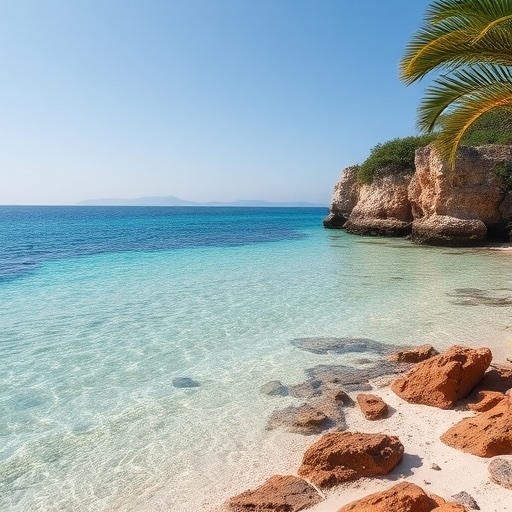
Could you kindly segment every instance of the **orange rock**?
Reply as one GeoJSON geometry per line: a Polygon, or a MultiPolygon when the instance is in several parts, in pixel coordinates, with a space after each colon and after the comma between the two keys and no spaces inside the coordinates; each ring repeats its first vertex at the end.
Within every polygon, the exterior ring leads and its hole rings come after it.
{"type": "Polygon", "coordinates": [[[464,419],[449,429],[446,433],[441,436],[441,440],[448,445],[466,452],[483,457],[493,457],[497,455],[512,454],[512,400],[507,397],[498,403],[495,407],[474,417],[464,419]]]}
{"type": "Polygon", "coordinates": [[[444,352],[418,364],[407,373],[394,381],[391,388],[396,394],[408,402],[428,405],[446,409],[451,408],[457,400],[464,398],[470,393],[473,388],[481,379],[492,360],[492,353],[488,348],[474,349],[461,346],[454,346],[444,352]]]}
{"type": "Polygon", "coordinates": [[[388,413],[388,405],[378,396],[371,394],[359,394],[356,399],[361,410],[366,419],[371,420],[377,420],[382,419],[387,417],[388,413]]]}
{"type": "Polygon", "coordinates": [[[461,505],[457,504],[447,503],[442,499],[433,495],[429,495],[416,485],[408,482],[404,482],[394,486],[387,490],[382,492],[376,493],[342,507],[338,512],[428,512],[432,511],[437,512],[462,512],[466,509],[461,505]]]}
{"type": "Polygon", "coordinates": [[[255,489],[247,491],[230,499],[227,504],[228,510],[235,512],[271,512],[275,511],[292,512],[296,512],[310,507],[323,500],[315,488],[305,481],[292,475],[283,476],[279,475],[274,475],[263,484],[255,489]]]}
{"type": "Polygon", "coordinates": [[[363,477],[369,477],[387,474],[400,462],[404,450],[403,446],[397,437],[380,434],[373,434],[342,432],[334,432],[325,435],[306,450],[302,463],[298,471],[299,475],[306,478],[319,488],[329,488],[344,482],[354,480],[363,477]]]}
{"type": "Polygon", "coordinates": [[[468,409],[477,412],[484,412],[489,410],[496,406],[500,401],[506,398],[505,394],[493,391],[482,391],[478,393],[476,402],[468,404],[468,409]]]}
{"type": "Polygon", "coordinates": [[[423,361],[432,357],[438,355],[438,351],[434,349],[431,345],[427,344],[418,347],[406,350],[394,352],[388,355],[387,359],[392,362],[409,363],[417,363],[423,361]]]}

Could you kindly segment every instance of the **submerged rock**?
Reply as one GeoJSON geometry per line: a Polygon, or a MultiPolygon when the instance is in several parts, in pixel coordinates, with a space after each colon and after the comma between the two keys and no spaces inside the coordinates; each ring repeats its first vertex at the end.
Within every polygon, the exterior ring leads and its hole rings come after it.
{"type": "MultiPolygon", "coordinates": [[[[356,368],[343,365],[318,365],[307,370],[308,382],[314,383],[318,394],[321,394],[322,389],[332,385],[337,385],[348,391],[370,391],[372,388],[368,381],[375,378],[400,373],[409,368],[410,365],[393,364],[393,363],[382,361],[375,366],[362,368],[356,368]]],[[[292,394],[291,387],[289,392],[292,394]]]]}
{"type": "Polygon", "coordinates": [[[319,488],[323,489],[330,488],[343,482],[355,480],[362,477],[369,477],[387,474],[399,463],[405,449],[397,437],[380,434],[371,434],[344,432],[327,433],[306,450],[298,474],[306,478],[319,488]]]}
{"type": "Polygon", "coordinates": [[[445,409],[453,407],[456,401],[466,397],[480,380],[491,363],[492,353],[488,348],[476,349],[460,346],[453,346],[445,352],[417,364],[405,375],[395,380],[391,388],[396,394],[408,402],[433,406],[445,409]]]}
{"type": "Polygon", "coordinates": [[[201,384],[197,381],[193,380],[192,378],[186,377],[180,377],[172,379],[172,385],[177,388],[190,388],[199,387],[201,384]]]}
{"type": "Polygon", "coordinates": [[[267,424],[267,429],[281,428],[289,432],[297,433],[307,435],[318,434],[333,425],[328,416],[321,411],[307,404],[303,404],[299,406],[290,406],[273,412],[267,424]]]}
{"type": "Polygon", "coordinates": [[[260,387],[260,393],[265,394],[271,396],[288,396],[288,388],[279,381],[270,381],[260,387]]]}
{"type": "Polygon", "coordinates": [[[302,350],[308,351],[317,354],[326,354],[371,353],[379,355],[387,354],[394,350],[396,347],[373,340],[365,338],[348,338],[342,337],[340,338],[331,337],[327,338],[299,338],[291,341],[292,345],[302,350]]]}
{"type": "Polygon", "coordinates": [[[279,475],[274,475],[263,484],[255,489],[246,491],[243,493],[230,499],[227,504],[228,510],[232,512],[274,512],[278,511],[287,512],[298,512],[304,509],[309,508],[324,500],[315,488],[301,478],[289,475],[285,476],[279,475]]]}

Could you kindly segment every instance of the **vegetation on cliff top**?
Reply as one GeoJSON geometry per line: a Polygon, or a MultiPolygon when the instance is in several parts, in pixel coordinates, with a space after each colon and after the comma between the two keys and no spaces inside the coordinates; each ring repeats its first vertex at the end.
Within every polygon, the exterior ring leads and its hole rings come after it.
{"type": "Polygon", "coordinates": [[[512,0],[433,0],[426,12],[423,25],[413,37],[407,46],[401,64],[400,77],[405,84],[412,84],[434,71],[442,73],[426,91],[418,112],[418,128],[427,133],[438,132],[435,144],[442,155],[453,165],[458,145],[464,142],[464,137],[471,125],[487,112],[497,108],[512,107],[512,0]]]}
{"type": "Polygon", "coordinates": [[[358,180],[362,183],[371,183],[377,173],[387,174],[404,173],[413,173],[415,168],[414,163],[416,149],[426,146],[434,140],[435,135],[425,135],[421,136],[411,136],[403,138],[397,138],[375,146],[371,149],[369,157],[358,167],[358,180]]]}
{"type": "MultiPolygon", "coordinates": [[[[438,133],[427,134],[427,135],[398,138],[377,145],[371,149],[369,157],[358,168],[358,180],[362,183],[371,183],[377,174],[414,173],[414,161],[416,149],[427,145],[435,141],[438,133]]],[[[462,141],[465,146],[478,146],[488,144],[512,144],[512,109],[496,109],[486,113],[467,130],[462,141]]],[[[496,169],[507,185],[512,186],[512,175],[511,166],[503,164],[503,168],[496,169]]]]}

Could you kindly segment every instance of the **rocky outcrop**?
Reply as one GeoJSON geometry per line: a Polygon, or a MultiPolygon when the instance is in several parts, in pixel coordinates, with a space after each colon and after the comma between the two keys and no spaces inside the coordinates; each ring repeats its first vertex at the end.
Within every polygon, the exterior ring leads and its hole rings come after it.
{"type": "Polygon", "coordinates": [[[478,393],[476,402],[472,402],[468,404],[468,409],[469,409],[475,412],[485,412],[495,407],[501,401],[506,398],[506,395],[503,393],[492,391],[482,391],[478,393]]]}
{"type": "Polygon", "coordinates": [[[445,352],[419,363],[407,373],[394,381],[391,388],[396,394],[408,402],[433,406],[445,409],[453,407],[456,401],[468,396],[477,383],[481,380],[490,364],[492,359],[492,353],[488,348],[476,349],[460,346],[453,346],[445,352]]]}
{"type": "Polygon", "coordinates": [[[488,468],[490,479],[495,483],[501,486],[512,490],[512,461],[499,458],[495,458],[497,459],[492,460],[488,468]]]}
{"type": "Polygon", "coordinates": [[[289,432],[307,435],[318,434],[330,426],[330,422],[328,416],[321,411],[307,404],[303,404],[299,406],[290,406],[273,412],[267,424],[267,429],[271,430],[277,428],[281,428],[289,432]]]}
{"type": "Polygon", "coordinates": [[[408,200],[407,193],[411,175],[402,173],[397,174],[392,173],[375,178],[371,184],[365,184],[360,187],[358,200],[351,213],[344,227],[350,233],[365,235],[382,236],[405,236],[410,233],[413,218],[410,204],[408,200]]]}
{"type": "Polygon", "coordinates": [[[393,352],[386,357],[387,361],[402,363],[418,363],[430,358],[440,353],[431,346],[432,345],[426,344],[415,348],[393,352]]]}
{"type": "Polygon", "coordinates": [[[382,492],[376,493],[342,507],[338,512],[432,512],[430,511],[440,512],[457,511],[462,512],[466,510],[462,504],[447,503],[442,499],[437,496],[428,494],[417,485],[408,482],[404,482],[394,486],[387,490],[382,492]]]}
{"type": "Polygon", "coordinates": [[[294,476],[289,476],[274,475],[263,484],[256,489],[247,491],[230,499],[227,504],[227,509],[232,512],[273,512],[277,511],[288,512],[297,512],[304,509],[309,508],[323,500],[315,488],[303,480],[294,476]]]}
{"type": "Polygon", "coordinates": [[[330,488],[343,482],[355,480],[362,477],[369,477],[387,474],[400,462],[404,451],[404,447],[397,437],[380,434],[371,434],[344,432],[328,433],[308,448],[304,455],[298,474],[306,478],[316,486],[322,489],[330,488]]]}
{"type": "Polygon", "coordinates": [[[356,398],[359,406],[365,418],[372,421],[386,418],[388,415],[388,405],[378,396],[371,394],[359,394],[356,398]]]}
{"type": "Polygon", "coordinates": [[[512,146],[487,145],[478,147],[461,147],[458,152],[455,167],[451,168],[439,156],[432,145],[416,150],[415,169],[410,173],[395,173],[388,169],[382,169],[371,184],[357,184],[357,167],[349,167],[335,187],[330,216],[326,222],[329,227],[345,228],[349,232],[356,234],[394,236],[410,235],[412,241],[431,245],[462,246],[482,245],[489,239],[503,241],[510,240],[512,229],[512,191],[508,190],[499,172],[503,167],[512,165],[512,146]]]}
{"type": "Polygon", "coordinates": [[[508,205],[502,203],[507,199],[502,180],[496,170],[499,166],[512,161],[512,146],[489,145],[478,147],[461,147],[458,152],[455,167],[451,168],[440,157],[432,146],[417,149],[415,162],[416,170],[409,187],[409,198],[415,219],[412,230],[411,238],[416,241],[442,245],[474,245],[484,243],[487,233],[487,226],[496,232],[499,225],[510,221],[512,211],[508,205]]]}
{"type": "Polygon", "coordinates": [[[324,227],[329,228],[342,228],[345,224],[350,214],[357,203],[359,198],[359,191],[361,186],[357,179],[358,166],[347,167],[343,172],[340,179],[335,185],[333,193],[329,216],[323,222],[324,227]]]}
{"type": "Polygon", "coordinates": [[[441,436],[441,440],[448,445],[466,452],[482,457],[493,457],[499,455],[512,454],[512,402],[508,397],[498,403],[495,407],[474,417],[464,419],[449,429],[446,433],[441,436]]]}

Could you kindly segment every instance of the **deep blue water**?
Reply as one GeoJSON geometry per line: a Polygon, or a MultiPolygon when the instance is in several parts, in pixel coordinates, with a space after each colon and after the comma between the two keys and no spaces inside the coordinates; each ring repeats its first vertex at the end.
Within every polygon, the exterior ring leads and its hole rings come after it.
{"type": "Polygon", "coordinates": [[[0,206],[0,280],[16,278],[30,271],[44,261],[112,252],[173,250],[198,247],[224,247],[299,239],[305,236],[303,229],[318,226],[327,212],[327,208],[169,207],[104,207],[60,206],[0,206]]]}

